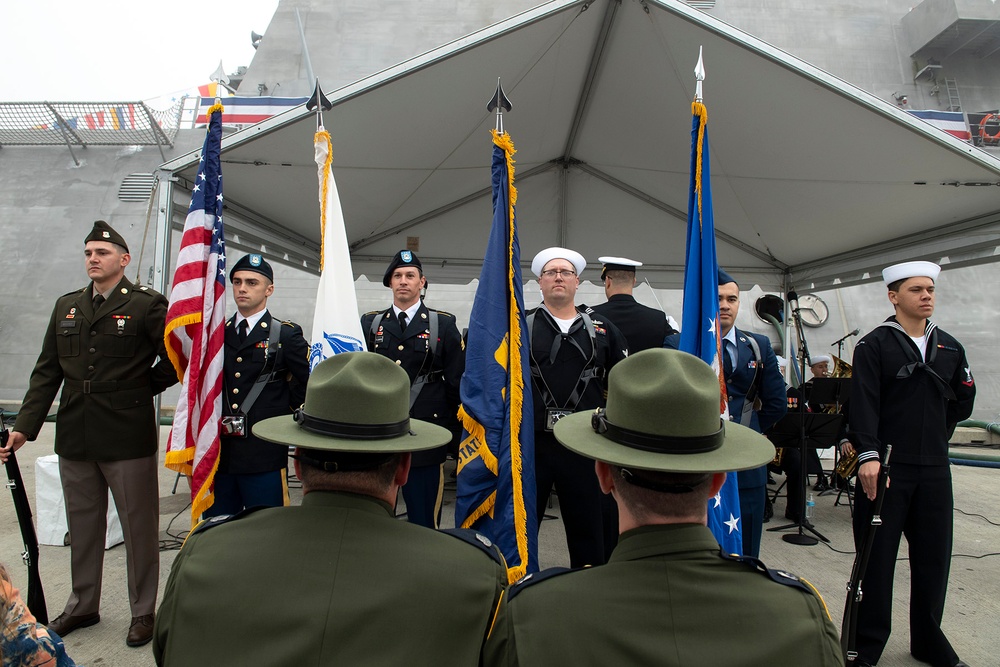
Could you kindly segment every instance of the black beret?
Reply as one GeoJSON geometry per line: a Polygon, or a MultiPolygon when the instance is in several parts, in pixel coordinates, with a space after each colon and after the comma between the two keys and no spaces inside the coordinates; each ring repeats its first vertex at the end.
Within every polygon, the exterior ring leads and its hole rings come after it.
{"type": "Polygon", "coordinates": [[[721,286],[730,283],[736,283],[739,289],[739,285],[736,280],[720,267],[718,270],[718,285],[721,286]]]}
{"type": "Polygon", "coordinates": [[[241,258],[232,268],[229,275],[231,282],[236,271],[250,271],[258,273],[264,276],[273,282],[273,270],[269,263],[265,261],[260,254],[248,254],[241,258]]]}
{"type": "Polygon", "coordinates": [[[126,242],[122,236],[117,232],[105,221],[101,220],[96,220],[90,233],[85,239],[85,244],[92,241],[103,241],[113,243],[123,247],[128,253],[128,247],[126,242]]]}
{"type": "Polygon", "coordinates": [[[392,275],[396,268],[403,266],[413,266],[419,269],[422,275],[422,266],[420,261],[416,255],[411,251],[407,250],[399,250],[390,262],[383,278],[383,285],[389,288],[392,275]]]}

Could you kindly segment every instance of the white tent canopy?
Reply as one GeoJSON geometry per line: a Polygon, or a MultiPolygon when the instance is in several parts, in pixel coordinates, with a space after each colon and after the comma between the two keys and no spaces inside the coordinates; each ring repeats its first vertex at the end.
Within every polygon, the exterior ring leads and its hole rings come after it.
{"type": "MultiPolygon", "coordinates": [[[[379,279],[389,258],[416,236],[417,250],[433,282],[466,282],[478,276],[491,218],[489,132],[496,118],[485,109],[499,76],[514,108],[503,120],[515,143],[517,210],[523,262],[546,245],[563,245],[579,250],[596,268],[598,255],[626,256],[643,261],[642,276],[658,287],[679,287],[683,274],[695,64],[702,46],[707,74],[703,94],[709,111],[712,181],[719,262],[742,281],[770,288],[821,288],[878,278],[877,270],[892,261],[923,258],[955,266],[993,261],[1000,240],[1000,164],[997,159],[824,72],[676,0],[556,0],[327,95],[335,106],[323,116],[334,143],[334,172],[342,199],[355,273],[379,279]]],[[[300,107],[223,139],[223,158],[229,244],[261,248],[277,260],[315,269],[319,243],[319,210],[313,148],[316,115],[300,107]]],[[[200,150],[163,165],[184,186],[193,182],[200,150]]],[[[161,241],[169,219],[177,226],[183,215],[161,205],[161,241]]],[[[162,201],[186,202],[187,193],[180,187],[162,201]]]]}

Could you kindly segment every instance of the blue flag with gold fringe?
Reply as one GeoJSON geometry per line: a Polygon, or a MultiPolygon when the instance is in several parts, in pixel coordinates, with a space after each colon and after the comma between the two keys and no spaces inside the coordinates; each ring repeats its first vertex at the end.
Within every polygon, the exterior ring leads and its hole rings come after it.
{"type": "Polygon", "coordinates": [[[491,538],[501,549],[507,562],[510,583],[537,569],[537,523],[535,510],[534,441],[529,355],[515,211],[516,191],[513,185],[513,143],[509,134],[493,131],[492,183],[493,193],[493,221],[470,318],[465,370],[461,383],[461,405],[459,416],[464,429],[458,460],[455,526],[474,528],[491,538]]]}
{"type": "MultiPolygon", "coordinates": [[[[707,123],[707,109],[701,102],[695,101],[692,106],[692,150],[683,303],[683,318],[679,349],[698,356],[717,371],[720,383],[720,413],[724,419],[728,419],[727,395],[721,361],[721,340],[718,319],[718,271],[711,190],[709,146],[707,123]]],[[[742,532],[737,475],[730,471],[720,492],[708,503],[708,526],[725,552],[742,554],[742,532]]]]}

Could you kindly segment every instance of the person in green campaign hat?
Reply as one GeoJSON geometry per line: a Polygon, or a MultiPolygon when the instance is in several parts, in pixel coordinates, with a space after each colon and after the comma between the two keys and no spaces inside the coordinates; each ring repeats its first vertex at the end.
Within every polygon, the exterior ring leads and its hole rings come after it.
{"type": "Polygon", "coordinates": [[[295,447],[295,469],[302,483],[302,505],[248,509],[231,517],[212,517],[192,531],[173,563],[156,621],[153,655],[158,665],[224,664],[229,665],[355,664],[432,666],[484,664],[482,652],[487,636],[504,619],[507,573],[501,551],[487,536],[468,530],[435,531],[397,518],[393,505],[411,470],[411,452],[437,447],[451,439],[448,429],[409,417],[410,380],[406,371],[384,356],[366,351],[337,354],[316,365],[308,381],[304,404],[296,413],[262,420],[253,425],[254,435],[295,447]],[[223,641],[204,641],[206,620],[223,641]]]}
{"type": "MultiPolygon", "coordinates": [[[[507,613],[487,642],[487,652],[512,647],[517,665],[725,665],[729,667],[757,667],[761,665],[844,666],[838,633],[819,594],[801,579],[783,570],[768,570],[756,558],[724,554],[706,524],[708,506],[727,478],[724,472],[760,466],[773,457],[774,447],[753,429],[721,419],[719,375],[710,366],[691,354],[661,348],[641,351],[616,364],[610,371],[606,408],[567,415],[555,423],[554,436],[564,447],[593,460],[601,490],[616,499],[621,535],[606,565],[564,571],[552,570],[526,576],[509,590],[507,613]]],[[[741,520],[732,515],[726,525],[737,531],[741,520]]]]}
{"type": "Polygon", "coordinates": [[[253,427],[253,433],[266,440],[296,447],[307,451],[300,454],[300,460],[321,463],[338,460],[337,453],[374,454],[389,454],[419,451],[440,446],[450,441],[452,434],[445,428],[409,417],[410,382],[407,373],[399,366],[381,355],[369,352],[340,353],[320,363],[311,373],[303,406],[292,415],[276,417],[261,421],[253,427]]]}
{"type": "Polygon", "coordinates": [[[774,448],[766,438],[749,428],[720,418],[720,387],[716,373],[708,364],[691,354],[658,348],[631,355],[610,371],[607,407],[596,412],[570,414],[557,422],[554,434],[562,445],[586,457],[631,469],[680,473],[702,473],[735,471],[755,468],[773,459],[774,448]]]}

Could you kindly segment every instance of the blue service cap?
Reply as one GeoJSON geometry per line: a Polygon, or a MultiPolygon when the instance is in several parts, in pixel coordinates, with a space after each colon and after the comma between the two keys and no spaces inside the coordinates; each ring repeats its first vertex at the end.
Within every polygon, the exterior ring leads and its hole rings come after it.
{"type": "Polygon", "coordinates": [[[720,267],[718,270],[718,286],[724,285],[730,283],[736,283],[739,289],[739,285],[736,280],[720,267]]]}

